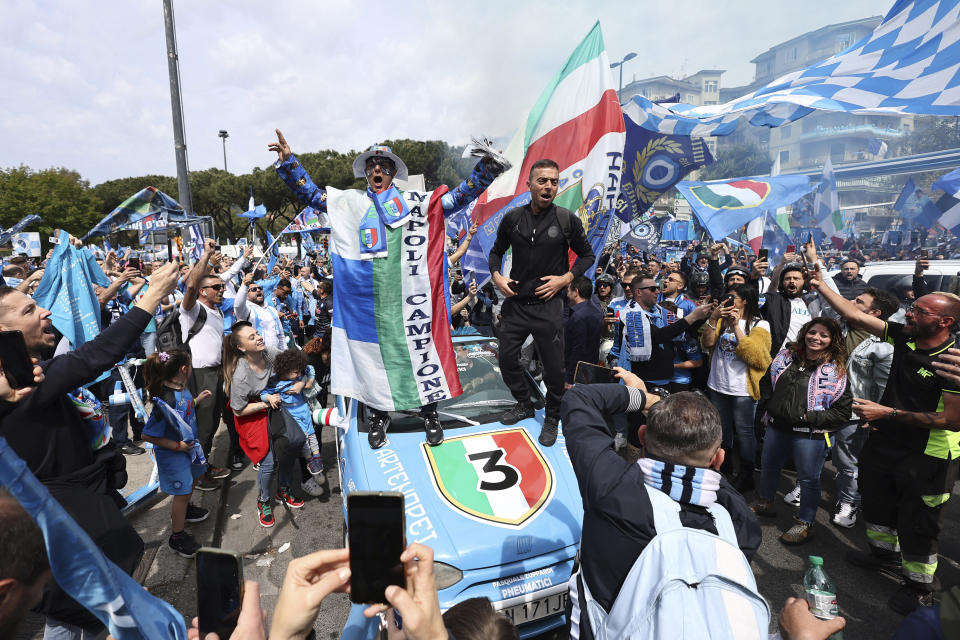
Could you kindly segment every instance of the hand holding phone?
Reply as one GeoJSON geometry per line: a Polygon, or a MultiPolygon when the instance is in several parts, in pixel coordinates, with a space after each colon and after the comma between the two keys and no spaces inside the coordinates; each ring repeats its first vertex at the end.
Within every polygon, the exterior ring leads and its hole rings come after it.
{"type": "Polygon", "coordinates": [[[0,366],[3,374],[12,389],[21,389],[26,387],[35,386],[33,364],[28,352],[22,332],[18,331],[0,331],[0,366]]]}
{"type": "Polygon", "coordinates": [[[574,377],[574,383],[585,384],[613,383],[617,382],[615,371],[611,369],[583,361],[578,361],[574,377]]]}
{"type": "Polygon", "coordinates": [[[405,530],[404,494],[397,492],[376,492],[354,491],[347,496],[348,539],[350,551],[351,601],[360,604],[375,604],[388,602],[385,595],[386,588],[391,585],[406,587],[405,574],[400,557],[406,547],[405,530]]]}
{"type": "Polygon", "coordinates": [[[758,260],[762,260],[764,261],[768,260],[769,250],[765,248],[761,248],[758,255],[758,260]]]}
{"type": "Polygon", "coordinates": [[[221,638],[229,638],[237,626],[244,597],[243,564],[239,554],[233,551],[204,547],[197,552],[197,606],[200,637],[205,637],[209,633],[215,633],[221,638]]]}

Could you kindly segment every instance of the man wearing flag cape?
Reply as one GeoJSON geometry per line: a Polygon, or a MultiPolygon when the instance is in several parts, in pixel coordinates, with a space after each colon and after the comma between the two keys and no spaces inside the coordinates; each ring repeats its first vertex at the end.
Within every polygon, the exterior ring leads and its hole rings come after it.
{"type": "Polygon", "coordinates": [[[438,402],[462,394],[450,332],[444,217],[462,208],[478,197],[496,177],[511,165],[487,144],[475,143],[470,152],[480,158],[470,177],[451,191],[445,185],[429,193],[401,192],[392,181],[408,179],[406,164],[386,146],[375,145],[359,155],[353,162],[354,177],[367,179],[366,191],[317,187],[295,157],[279,129],[276,142],[269,143],[269,149],[277,153],[276,172],[304,203],[329,216],[331,231],[331,255],[334,265],[334,303],[331,363],[331,393],[356,398],[371,410],[367,420],[369,445],[375,449],[385,445],[389,411],[420,409],[428,444],[435,446],[443,442],[443,432],[436,409],[438,402]]]}

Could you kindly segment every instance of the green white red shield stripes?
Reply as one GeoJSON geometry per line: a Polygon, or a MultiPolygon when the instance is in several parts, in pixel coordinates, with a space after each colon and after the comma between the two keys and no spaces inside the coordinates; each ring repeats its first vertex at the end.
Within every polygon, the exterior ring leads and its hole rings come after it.
{"type": "Polygon", "coordinates": [[[770,192],[770,185],[764,181],[744,180],[738,180],[719,184],[695,186],[690,189],[693,195],[706,205],[716,209],[732,209],[751,208],[759,206],[770,192]]]}
{"type": "Polygon", "coordinates": [[[518,428],[448,439],[438,447],[423,446],[439,492],[454,508],[471,516],[501,524],[520,526],[535,516],[548,500],[554,489],[553,471],[524,429],[518,428]]]}

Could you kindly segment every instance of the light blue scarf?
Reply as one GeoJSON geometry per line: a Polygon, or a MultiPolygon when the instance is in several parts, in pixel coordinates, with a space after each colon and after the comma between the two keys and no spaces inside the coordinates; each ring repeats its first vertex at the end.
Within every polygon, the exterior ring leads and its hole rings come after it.
{"type": "Polygon", "coordinates": [[[394,184],[388,189],[379,193],[374,193],[368,186],[367,194],[372,202],[360,223],[359,234],[362,258],[386,257],[387,248],[386,227],[395,228],[403,224],[410,213],[402,194],[394,184]]]}

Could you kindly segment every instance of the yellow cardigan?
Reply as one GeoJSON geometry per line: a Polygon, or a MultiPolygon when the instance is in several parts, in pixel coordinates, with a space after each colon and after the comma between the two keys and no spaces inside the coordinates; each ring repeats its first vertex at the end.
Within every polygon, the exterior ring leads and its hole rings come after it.
{"type": "MultiPolygon", "coordinates": [[[[759,400],[760,396],[759,382],[768,369],[772,361],[770,354],[771,336],[767,330],[759,327],[753,327],[743,340],[739,341],[734,353],[748,366],[747,377],[747,389],[752,399],[759,400]]],[[[712,359],[713,352],[719,340],[722,322],[718,322],[717,327],[713,330],[717,339],[713,347],[708,349],[704,347],[710,354],[712,359]]],[[[704,324],[703,331],[709,331],[710,327],[704,324]]],[[[701,347],[703,345],[701,333],[701,347]]]]}

